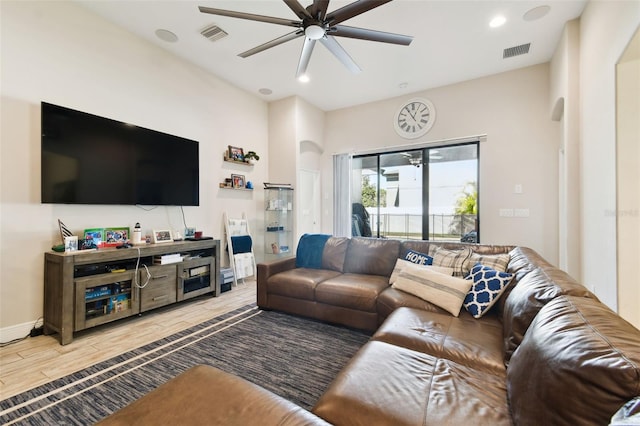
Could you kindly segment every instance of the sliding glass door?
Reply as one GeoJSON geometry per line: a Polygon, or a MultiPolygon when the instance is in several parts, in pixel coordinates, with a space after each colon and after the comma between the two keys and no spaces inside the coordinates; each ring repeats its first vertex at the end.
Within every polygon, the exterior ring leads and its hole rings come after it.
{"type": "Polygon", "coordinates": [[[352,235],[407,239],[479,242],[478,203],[478,142],[464,144],[366,155],[354,157],[352,165],[352,235]]]}

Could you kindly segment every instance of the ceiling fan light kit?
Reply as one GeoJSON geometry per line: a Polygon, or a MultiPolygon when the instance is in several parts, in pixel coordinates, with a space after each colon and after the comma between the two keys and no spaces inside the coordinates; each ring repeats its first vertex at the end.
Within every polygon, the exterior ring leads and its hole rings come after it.
{"type": "Polygon", "coordinates": [[[296,0],[283,0],[286,5],[295,13],[299,20],[296,20],[199,6],[200,12],[210,14],[287,26],[296,28],[296,30],[241,53],[237,56],[246,58],[255,54],[297,38],[304,37],[304,41],[296,73],[296,79],[304,76],[316,41],[320,41],[351,73],[360,73],[361,69],[334,37],[343,37],[371,41],[375,41],[408,46],[412,41],[414,37],[368,29],[340,25],[345,21],[387,3],[392,0],[359,0],[328,13],[329,0],[314,0],[312,4],[305,8],[296,0]]]}

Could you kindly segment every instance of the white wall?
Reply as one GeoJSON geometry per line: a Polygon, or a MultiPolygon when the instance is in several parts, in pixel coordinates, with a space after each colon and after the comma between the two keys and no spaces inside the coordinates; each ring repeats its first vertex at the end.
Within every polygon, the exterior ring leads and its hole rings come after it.
{"type": "Polygon", "coordinates": [[[4,341],[31,324],[43,314],[43,252],[59,242],[57,219],[61,219],[77,234],[90,227],[132,226],[139,220],[145,233],[154,228],[183,229],[183,219],[179,207],[161,207],[151,210],[130,206],[76,206],[40,204],[40,102],[45,101],[200,141],[200,207],[184,207],[186,225],[198,227],[207,235],[222,238],[222,211],[226,210],[235,215],[245,210],[251,221],[262,220],[261,190],[255,192],[220,190],[217,185],[232,173],[246,174],[247,180],[258,182],[267,180],[268,154],[268,111],[266,103],[189,64],[68,2],[35,2],[1,1],[1,119],[0,162],[1,212],[0,247],[0,340],[4,341]],[[223,152],[229,144],[256,151],[265,157],[253,169],[222,162],[223,152]],[[248,115],[254,118],[248,122],[242,118],[248,115]]]}
{"type": "MultiPolygon", "coordinates": [[[[591,1],[584,10],[580,25],[580,95],[581,175],[582,247],[582,273],[583,283],[592,290],[610,307],[617,310],[616,243],[616,82],[616,64],[640,23],[640,1],[591,1]]],[[[640,301],[635,301],[636,307],[640,301]]]]}
{"type": "Polygon", "coordinates": [[[492,244],[515,244],[532,247],[552,263],[558,262],[558,188],[557,155],[560,139],[560,124],[552,121],[549,112],[549,64],[535,66],[452,85],[410,94],[406,96],[329,112],[326,119],[323,188],[323,232],[332,232],[331,206],[333,189],[331,156],[336,153],[361,152],[409,144],[394,132],[393,117],[398,107],[411,97],[425,97],[434,103],[437,113],[436,123],[427,135],[413,142],[423,143],[431,141],[486,134],[486,141],[480,143],[480,221],[482,242],[492,244]],[[529,208],[529,218],[507,218],[497,216],[500,208],[529,208]],[[515,184],[522,184],[523,194],[514,194],[515,184]]]}
{"type": "Polygon", "coordinates": [[[580,112],[579,79],[575,77],[579,72],[580,63],[579,52],[580,41],[579,37],[580,25],[578,19],[566,23],[561,39],[550,64],[550,98],[549,113],[553,120],[559,121],[561,128],[561,138],[558,152],[559,174],[559,267],[566,271],[576,279],[581,280],[581,240],[580,175],[580,136],[579,132],[580,112]]]}

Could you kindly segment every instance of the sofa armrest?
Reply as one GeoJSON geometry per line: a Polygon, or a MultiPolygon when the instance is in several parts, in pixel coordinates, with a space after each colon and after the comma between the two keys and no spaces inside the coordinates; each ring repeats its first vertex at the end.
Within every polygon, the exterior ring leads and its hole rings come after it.
{"type": "Polygon", "coordinates": [[[296,268],[296,257],[286,257],[267,262],[262,262],[257,265],[257,303],[259,307],[268,307],[267,300],[267,281],[271,276],[284,271],[291,270],[296,268]]]}

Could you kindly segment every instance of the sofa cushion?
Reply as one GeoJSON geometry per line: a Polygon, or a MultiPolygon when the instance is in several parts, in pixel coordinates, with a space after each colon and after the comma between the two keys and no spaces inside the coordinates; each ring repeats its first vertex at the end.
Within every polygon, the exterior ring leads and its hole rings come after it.
{"type": "Polygon", "coordinates": [[[359,274],[379,275],[389,277],[391,274],[399,254],[400,240],[383,239],[359,237],[353,237],[348,247],[345,261],[344,272],[359,274]]]}
{"type": "Polygon", "coordinates": [[[376,301],[379,294],[388,287],[388,278],[385,276],[378,276],[346,273],[320,282],[315,289],[315,300],[321,303],[374,313],[376,312],[376,301]]]}
{"type": "Polygon", "coordinates": [[[433,261],[433,257],[427,254],[412,250],[409,250],[403,255],[402,259],[416,264],[425,265],[431,265],[433,261]]]}
{"type": "Polygon", "coordinates": [[[470,281],[440,273],[430,268],[408,263],[399,274],[392,286],[397,289],[415,295],[444,309],[448,312],[457,317],[459,315],[462,304],[472,284],[470,281]]]}
{"type": "Polygon", "coordinates": [[[403,291],[388,287],[379,295],[376,304],[380,324],[395,310],[400,307],[407,307],[432,312],[436,312],[450,315],[447,311],[435,305],[416,296],[410,294],[403,291]]]}
{"type": "Polygon", "coordinates": [[[502,332],[502,326],[498,319],[497,315],[487,315],[482,321],[478,321],[466,313],[461,314],[458,318],[445,314],[424,311],[417,309],[402,307],[397,309],[385,320],[372,337],[372,340],[382,341],[439,357],[451,360],[463,365],[493,371],[504,374],[505,368],[503,359],[502,332]]]}
{"type": "Polygon", "coordinates": [[[344,264],[347,250],[350,243],[350,239],[345,237],[335,237],[331,236],[325,244],[322,257],[322,268],[340,272],[344,272],[344,264]]]}
{"type": "Polygon", "coordinates": [[[473,281],[472,286],[464,300],[463,306],[469,311],[474,318],[481,318],[495,304],[512,279],[514,275],[504,272],[500,272],[490,267],[477,263],[471,270],[469,276],[465,279],[473,281]]]}
{"type": "Polygon", "coordinates": [[[472,253],[467,262],[466,266],[470,266],[472,269],[478,262],[485,266],[491,267],[491,268],[500,272],[506,272],[510,260],[510,256],[508,253],[498,254],[480,254],[471,252],[472,253]]]}
{"type": "Polygon", "coordinates": [[[330,237],[330,235],[322,234],[305,234],[300,237],[296,252],[296,267],[299,268],[303,267],[308,268],[321,269],[322,267],[323,252],[325,244],[330,237]]]}
{"type": "Polygon", "coordinates": [[[338,425],[395,425],[462,425],[472,423],[496,425],[511,425],[506,396],[505,375],[469,367],[430,355],[378,341],[369,341],[350,361],[315,405],[312,412],[330,423],[338,425]]]}
{"type": "Polygon", "coordinates": [[[460,250],[450,250],[438,247],[433,255],[433,265],[453,268],[453,276],[463,278],[469,273],[470,267],[468,261],[473,252],[467,247],[460,250]]]}
{"type": "Polygon", "coordinates": [[[542,307],[552,300],[562,295],[597,298],[583,286],[577,282],[564,272],[554,267],[537,267],[525,275],[510,292],[504,304],[502,316],[504,331],[505,362],[509,362],[510,357],[521,341],[533,319],[542,307]]]}
{"type": "Polygon", "coordinates": [[[301,299],[310,300],[315,300],[315,289],[318,283],[322,282],[340,275],[340,272],[320,269],[302,268],[298,268],[289,270],[270,276],[267,280],[268,293],[301,299]]]}
{"type": "Polygon", "coordinates": [[[210,366],[198,365],[177,376],[146,395],[98,423],[102,426],[131,425],[246,425],[251,424],[291,426],[296,425],[327,425],[324,421],[293,403],[261,387],[239,377],[210,366]],[[211,395],[224,396],[224,403],[212,404],[211,395]]]}
{"type": "MultiPolygon", "coordinates": [[[[396,264],[391,275],[389,279],[389,284],[393,284],[397,279],[401,272],[407,268],[407,265],[416,264],[402,259],[397,259],[396,264]]],[[[417,265],[423,268],[425,268],[451,276],[453,272],[453,269],[444,267],[429,265],[417,265]]]]}
{"type": "Polygon", "coordinates": [[[544,306],[531,324],[521,344],[514,353],[508,368],[507,383],[514,424],[608,424],[611,418],[620,407],[640,392],[640,332],[603,304],[594,299],[561,295],[544,306]]]}

